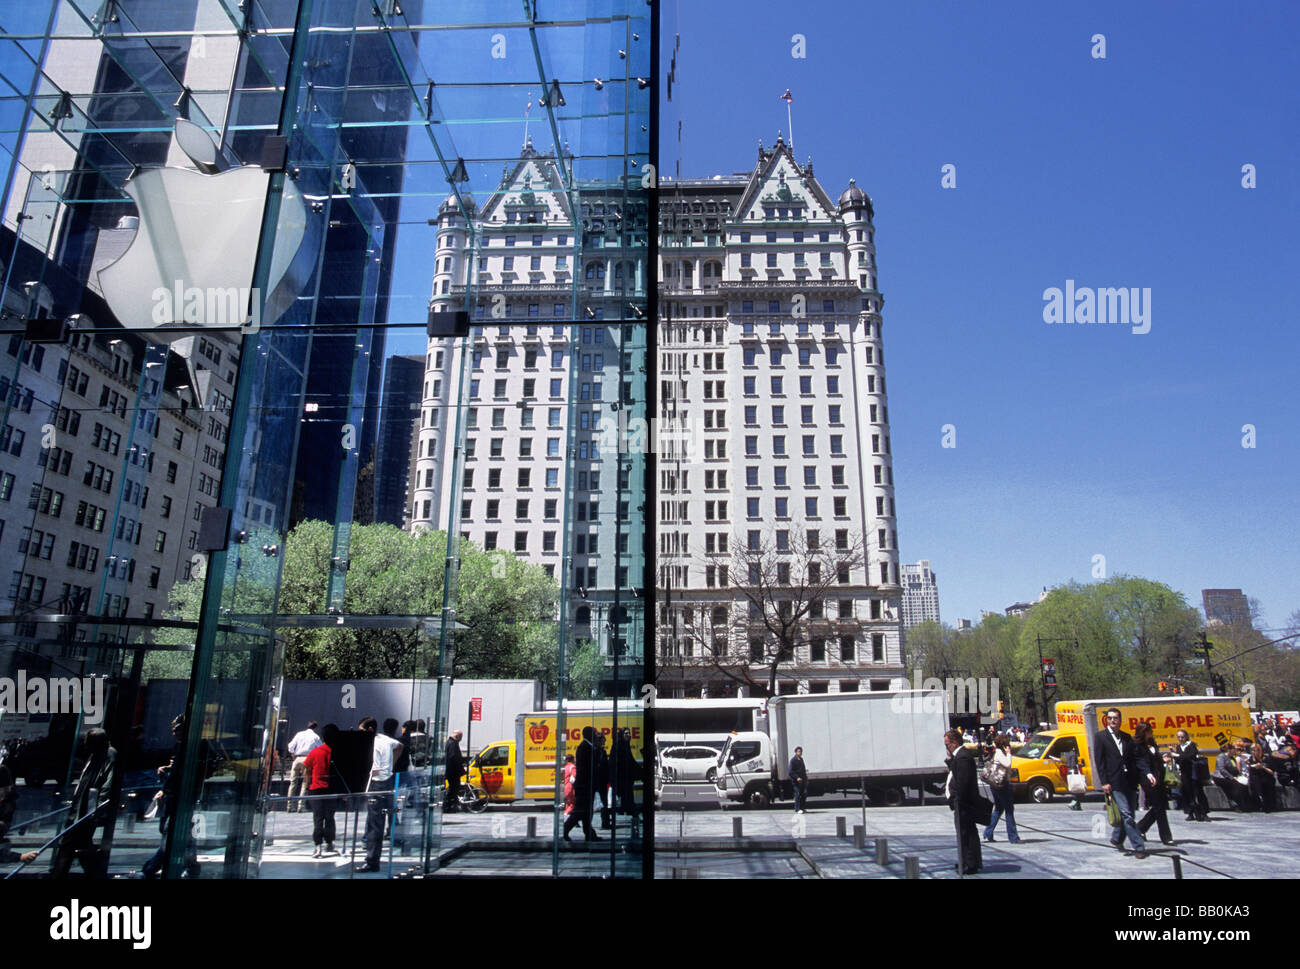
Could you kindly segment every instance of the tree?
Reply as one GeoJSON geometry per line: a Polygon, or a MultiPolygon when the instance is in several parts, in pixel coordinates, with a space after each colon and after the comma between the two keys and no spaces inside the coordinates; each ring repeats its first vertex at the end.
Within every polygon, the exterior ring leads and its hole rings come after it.
{"type": "MultiPolygon", "coordinates": [[[[552,691],[557,687],[558,627],[557,616],[558,586],[543,570],[503,550],[483,551],[470,542],[461,542],[456,618],[465,628],[455,634],[452,674],[459,677],[542,678],[552,691]]],[[[347,546],[344,614],[441,616],[446,534],[426,530],[412,534],[387,524],[353,525],[347,546]]],[[[278,559],[254,552],[273,539],[252,534],[240,548],[240,580],[223,588],[223,610],[226,615],[319,614],[327,613],[330,574],[335,565],[335,528],[325,521],[303,521],[285,537],[278,600],[272,601],[278,559]]],[[[319,679],[426,676],[436,674],[437,644],[415,630],[345,628],[279,629],[285,644],[285,676],[293,678],[319,679]]],[[[174,585],[165,617],[198,620],[204,582],[196,579],[174,585]]],[[[193,633],[188,630],[159,630],[158,642],[193,642],[193,633]]],[[[156,676],[178,664],[162,657],[148,668],[156,676]]]]}
{"type": "MultiPolygon", "coordinates": [[[[821,543],[819,533],[798,528],[777,531],[765,539],[752,534],[734,542],[729,573],[733,600],[738,607],[728,611],[731,632],[728,652],[721,656],[710,650],[714,668],[731,678],[764,690],[769,697],[777,695],[778,674],[782,664],[795,661],[799,649],[809,646],[811,640],[832,634],[836,628],[826,615],[826,601],[846,593],[863,562],[860,539],[842,533],[834,546],[821,543]],[[766,668],[766,685],[756,682],[750,669],[758,664],[766,668]]],[[[707,634],[716,638],[712,612],[707,634]]]]}
{"type": "Polygon", "coordinates": [[[1038,637],[1054,641],[1043,652],[1055,659],[1061,699],[1112,696],[1144,696],[1154,692],[1155,680],[1169,676],[1191,687],[1208,687],[1205,676],[1186,664],[1200,619],[1181,594],[1160,582],[1122,575],[1088,585],[1072,583],[1054,589],[1025,615],[1016,671],[1037,689],[1041,675],[1038,665],[1038,637]]]}

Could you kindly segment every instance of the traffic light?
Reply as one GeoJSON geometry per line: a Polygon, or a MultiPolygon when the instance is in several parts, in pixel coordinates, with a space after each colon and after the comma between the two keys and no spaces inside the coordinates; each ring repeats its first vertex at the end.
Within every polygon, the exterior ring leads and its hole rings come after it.
{"type": "Polygon", "coordinates": [[[1158,691],[1163,692],[1167,691],[1168,685],[1166,681],[1163,680],[1158,682],[1158,691]]]}
{"type": "Polygon", "coordinates": [[[999,699],[998,704],[997,711],[999,719],[1003,718],[1005,714],[1005,701],[999,699]]]}

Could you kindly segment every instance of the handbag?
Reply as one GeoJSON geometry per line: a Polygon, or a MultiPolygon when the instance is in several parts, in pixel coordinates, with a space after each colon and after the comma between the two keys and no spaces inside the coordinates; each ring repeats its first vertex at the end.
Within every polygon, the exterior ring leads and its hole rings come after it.
{"type": "Polygon", "coordinates": [[[1072,795],[1080,796],[1086,793],[1087,787],[1085,780],[1082,774],[1078,773],[1072,773],[1067,776],[1067,790],[1072,795]]]}
{"type": "Polygon", "coordinates": [[[1106,811],[1107,819],[1112,827],[1117,827],[1121,825],[1122,821],[1122,815],[1120,810],[1112,795],[1106,794],[1106,811]]]}
{"type": "Polygon", "coordinates": [[[1007,783],[1007,769],[995,761],[991,761],[979,771],[981,778],[993,789],[1003,789],[1007,783]]]}

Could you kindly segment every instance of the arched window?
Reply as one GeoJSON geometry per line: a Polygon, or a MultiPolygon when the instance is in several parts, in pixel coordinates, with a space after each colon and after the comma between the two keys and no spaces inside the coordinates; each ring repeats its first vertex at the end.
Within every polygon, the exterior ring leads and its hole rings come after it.
{"type": "Polygon", "coordinates": [[[575,623],[579,625],[590,625],[591,617],[590,607],[584,605],[577,608],[575,615],[575,623]]]}

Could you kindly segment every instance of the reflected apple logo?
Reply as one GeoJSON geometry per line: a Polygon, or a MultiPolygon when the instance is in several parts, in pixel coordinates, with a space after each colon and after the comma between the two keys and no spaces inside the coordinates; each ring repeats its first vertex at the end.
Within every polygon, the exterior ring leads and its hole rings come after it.
{"type": "Polygon", "coordinates": [[[308,209],[294,181],[285,179],[265,299],[252,285],[271,173],[254,164],[222,171],[216,145],[201,127],[179,118],[175,130],[176,142],[198,169],[158,168],[136,171],[123,187],[139,211],[138,231],[121,257],[97,273],[103,296],[120,323],[128,329],[155,329],[169,327],[237,327],[254,332],[262,323],[275,321],[292,302],[310,274],[310,259],[300,259],[306,234],[308,209]]]}

